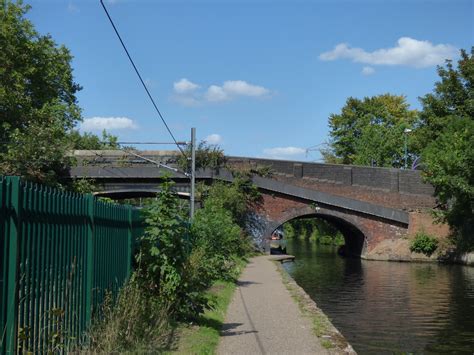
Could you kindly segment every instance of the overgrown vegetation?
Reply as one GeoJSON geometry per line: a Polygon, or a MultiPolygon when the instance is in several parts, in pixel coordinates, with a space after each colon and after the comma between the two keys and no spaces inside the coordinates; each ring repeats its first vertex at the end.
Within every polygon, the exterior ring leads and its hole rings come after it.
{"type": "MultiPolygon", "coordinates": [[[[202,140],[198,145],[196,149],[196,169],[202,169],[209,168],[213,169],[224,166],[225,162],[225,158],[223,150],[217,145],[213,145],[209,144],[202,140]]],[[[189,144],[186,149],[186,156],[180,155],[177,162],[180,169],[184,171],[189,171],[191,162],[187,157],[191,157],[191,147],[189,144]]]]}
{"type": "Polygon", "coordinates": [[[324,245],[332,245],[339,246],[345,243],[343,235],[333,226],[329,223],[323,220],[314,218],[306,218],[302,219],[296,219],[288,222],[283,225],[284,234],[286,239],[306,239],[324,245]]]}
{"type": "Polygon", "coordinates": [[[248,204],[252,199],[239,182],[227,185],[220,183],[206,188],[203,197],[203,207],[198,210],[191,225],[187,221],[188,206],[182,204],[172,188],[172,182],[164,182],[156,200],[152,200],[144,212],[146,226],[144,236],[140,239],[136,262],[136,270],[132,276],[128,285],[122,290],[114,307],[104,310],[105,318],[97,323],[91,335],[92,342],[90,350],[106,352],[166,350],[172,347],[175,328],[182,322],[197,321],[205,311],[213,308],[215,301],[209,294],[208,289],[220,280],[233,282],[238,275],[243,259],[251,251],[250,242],[240,224],[248,204]]]}
{"type": "Polygon", "coordinates": [[[438,240],[422,231],[417,233],[413,239],[410,244],[410,251],[424,254],[430,257],[436,250],[438,246],[438,240]]]}

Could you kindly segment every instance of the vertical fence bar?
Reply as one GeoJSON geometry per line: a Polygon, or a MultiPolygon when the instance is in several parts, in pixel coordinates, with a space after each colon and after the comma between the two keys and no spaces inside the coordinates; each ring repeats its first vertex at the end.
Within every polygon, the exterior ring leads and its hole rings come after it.
{"type": "Polygon", "coordinates": [[[94,199],[92,195],[86,195],[87,207],[87,249],[86,253],[87,257],[87,263],[85,268],[86,272],[86,299],[85,310],[86,308],[85,319],[86,327],[91,324],[92,316],[92,307],[93,303],[92,296],[93,291],[94,259],[94,203],[94,199]]]}
{"type": "Polygon", "coordinates": [[[9,261],[8,264],[7,289],[7,301],[8,305],[6,317],[6,352],[12,354],[16,352],[17,336],[18,308],[18,269],[20,245],[21,225],[21,208],[20,204],[21,198],[20,180],[18,176],[9,178],[11,185],[9,213],[9,221],[8,244],[9,261]]]}
{"type": "Polygon", "coordinates": [[[130,278],[132,269],[133,247],[133,211],[131,206],[128,206],[128,231],[127,252],[127,265],[126,276],[127,280],[130,278]]]}

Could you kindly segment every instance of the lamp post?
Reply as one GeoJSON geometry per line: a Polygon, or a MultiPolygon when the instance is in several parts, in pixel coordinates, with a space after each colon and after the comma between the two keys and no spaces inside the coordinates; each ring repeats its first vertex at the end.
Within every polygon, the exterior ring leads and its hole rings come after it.
{"type": "Polygon", "coordinates": [[[404,164],[404,168],[405,170],[407,169],[408,151],[408,142],[407,136],[408,138],[408,133],[412,132],[412,129],[408,128],[405,128],[404,131],[405,138],[404,157],[405,155],[404,160],[405,160],[404,164]]]}

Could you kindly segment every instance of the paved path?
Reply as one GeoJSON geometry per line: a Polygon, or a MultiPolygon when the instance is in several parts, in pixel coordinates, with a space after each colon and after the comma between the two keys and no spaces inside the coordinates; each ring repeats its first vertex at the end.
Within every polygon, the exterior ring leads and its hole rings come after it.
{"type": "Polygon", "coordinates": [[[217,354],[328,354],[327,350],[322,347],[317,338],[312,332],[312,328],[310,320],[302,315],[297,305],[287,290],[275,265],[269,260],[270,256],[259,256],[252,259],[240,277],[233,299],[229,307],[222,330],[220,342],[217,350],[217,354]]]}

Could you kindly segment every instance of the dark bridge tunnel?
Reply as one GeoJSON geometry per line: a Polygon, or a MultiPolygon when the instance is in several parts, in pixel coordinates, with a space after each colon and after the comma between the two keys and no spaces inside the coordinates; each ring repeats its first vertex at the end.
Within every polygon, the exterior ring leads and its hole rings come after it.
{"type": "MultiPolygon", "coordinates": [[[[363,254],[366,238],[363,232],[358,228],[351,223],[341,218],[329,215],[323,214],[313,214],[309,215],[305,215],[294,218],[287,221],[284,223],[297,219],[307,219],[312,218],[324,220],[340,231],[344,238],[345,245],[340,249],[342,255],[352,257],[359,257],[363,254]]],[[[285,224],[283,223],[279,228],[285,224]]]]}

